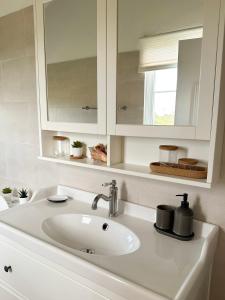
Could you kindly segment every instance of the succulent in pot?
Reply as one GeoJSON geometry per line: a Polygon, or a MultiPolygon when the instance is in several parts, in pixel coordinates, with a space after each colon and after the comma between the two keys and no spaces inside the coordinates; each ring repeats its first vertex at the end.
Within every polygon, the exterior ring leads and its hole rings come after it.
{"type": "Polygon", "coordinates": [[[72,146],[72,154],[74,157],[81,158],[83,155],[83,143],[79,141],[74,141],[71,146],[72,146]]]}
{"type": "Polygon", "coordinates": [[[11,194],[12,193],[12,189],[10,187],[6,187],[2,189],[2,193],[5,195],[6,194],[11,194]]]}
{"type": "Polygon", "coordinates": [[[6,187],[2,189],[2,193],[4,198],[6,201],[10,201],[12,197],[13,190],[9,187],[6,187]]]}
{"type": "Polygon", "coordinates": [[[19,199],[20,204],[23,204],[27,202],[29,198],[29,194],[28,190],[27,190],[23,188],[24,189],[22,189],[18,191],[19,199]]]}

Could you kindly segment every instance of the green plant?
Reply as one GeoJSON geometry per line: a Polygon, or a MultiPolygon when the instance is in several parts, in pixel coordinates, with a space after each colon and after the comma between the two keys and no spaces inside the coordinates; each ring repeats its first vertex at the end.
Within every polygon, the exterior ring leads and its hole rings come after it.
{"type": "Polygon", "coordinates": [[[20,198],[27,198],[28,196],[28,191],[26,189],[22,189],[18,191],[19,197],[20,198]]]}
{"type": "Polygon", "coordinates": [[[12,189],[10,187],[6,187],[2,189],[2,193],[4,194],[8,194],[12,193],[12,189]]]}
{"type": "Polygon", "coordinates": [[[79,141],[74,141],[72,145],[70,145],[74,148],[82,148],[83,147],[83,143],[79,141]]]}

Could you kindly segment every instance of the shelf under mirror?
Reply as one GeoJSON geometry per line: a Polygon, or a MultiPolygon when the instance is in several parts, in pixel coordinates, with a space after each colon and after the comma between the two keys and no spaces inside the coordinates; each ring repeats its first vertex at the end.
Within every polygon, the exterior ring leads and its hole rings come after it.
{"type": "Polygon", "coordinates": [[[200,142],[193,141],[168,140],[145,138],[124,137],[99,135],[79,134],[66,132],[46,131],[42,131],[42,153],[39,158],[43,160],[62,164],[108,172],[149,179],[200,187],[206,188],[210,188],[211,184],[206,180],[199,180],[177,176],[166,175],[152,172],[150,168],[150,163],[155,162],[159,160],[159,145],[163,143],[170,143],[178,146],[180,150],[178,157],[190,157],[197,158],[200,164],[207,166],[208,151],[209,143],[204,141],[200,142]],[[67,137],[70,149],[70,153],[62,157],[57,157],[54,153],[54,136],[67,137]],[[100,144],[107,145],[107,162],[93,160],[89,148],[100,144]],[[70,156],[72,150],[71,146],[72,142],[77,140],[82,142],[86,150],[85,153],[84,158],[76,159],[70,156]]]}
{"type": "Polygon", "coordinates": [[[109,166],[102,162],[97,162],[90,159],[84,159],[77,161],[72,160],[68,158],[62,158],[46,157],[42,156],[38,159],[66,165],[70,165],[78,167],[82,167],[97,170],[113,173],[121,174],[148,179],[174,183],[205,188],[210,188],[211,184],[206,181],[208,180],[198,180],[181,177],[165,175],[153,173],[150,170],[148,166],[144,166],[131,164],[122,163],[109,166]]]}

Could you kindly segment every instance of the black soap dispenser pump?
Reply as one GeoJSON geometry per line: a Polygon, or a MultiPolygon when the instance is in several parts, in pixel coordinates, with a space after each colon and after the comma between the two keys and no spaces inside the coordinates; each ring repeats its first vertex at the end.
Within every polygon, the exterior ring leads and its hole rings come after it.
{"type": "Polygon", "coordinates": [[[192,236],[193,234],[193,211],[189,206],[188,198],[188,194],[186,193],[185,193],[181,195],[177,195],[175,196],[182,197],[183,197],[183,200],[181,202],[181,206],[175,209],[174,222],[173,228],[173,232],[177,235],[184,237],[192,236]]]}

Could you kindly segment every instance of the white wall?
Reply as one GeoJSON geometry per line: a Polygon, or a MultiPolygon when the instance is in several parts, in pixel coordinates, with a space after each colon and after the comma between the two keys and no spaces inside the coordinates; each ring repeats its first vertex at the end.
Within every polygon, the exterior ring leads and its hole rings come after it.
{"type": "Polygon", "coordinates": [[[45,5],[46,52],[47,60],[47,64],[52,63],[84,58],[97,56],[97,0],[55,0],[45,5]]]}
{"type": "Polygon", "coordinates": [[[119,38],[118,42],[119,52],[138,50],[138,39],[145,36],[149,36],[172,31],[175,31],[187,28],[202,26],[203,24],[203,14],[204,0],[137,0],[118,0],[118,8],[119,38]]]}
{"type": "Polygon", "coordinates": [[[32,4],[33,1],[31,0],[0,0],[0,17],[7,15],[13,12],[17,11],[26,7],[27,7],[32,4]]]}
{"type": "MultiPolygon", "coordinates": [[[[204,0],[133,0],[118,0],[119,6],[118,5],[119,16],[119,52],[138,50],[138,40],[140,37],[152,35],[170,31],[174,31],[203,25],[203,6],[204,0]]],[[[96,16],[97,4],[96,0],[55,0],[45,5],[45,15],[47,44],[47,48],[46,46],[48,63],[59,62],[83,58],[96,56],[96,30],[97,18],[96,16]]]]}

